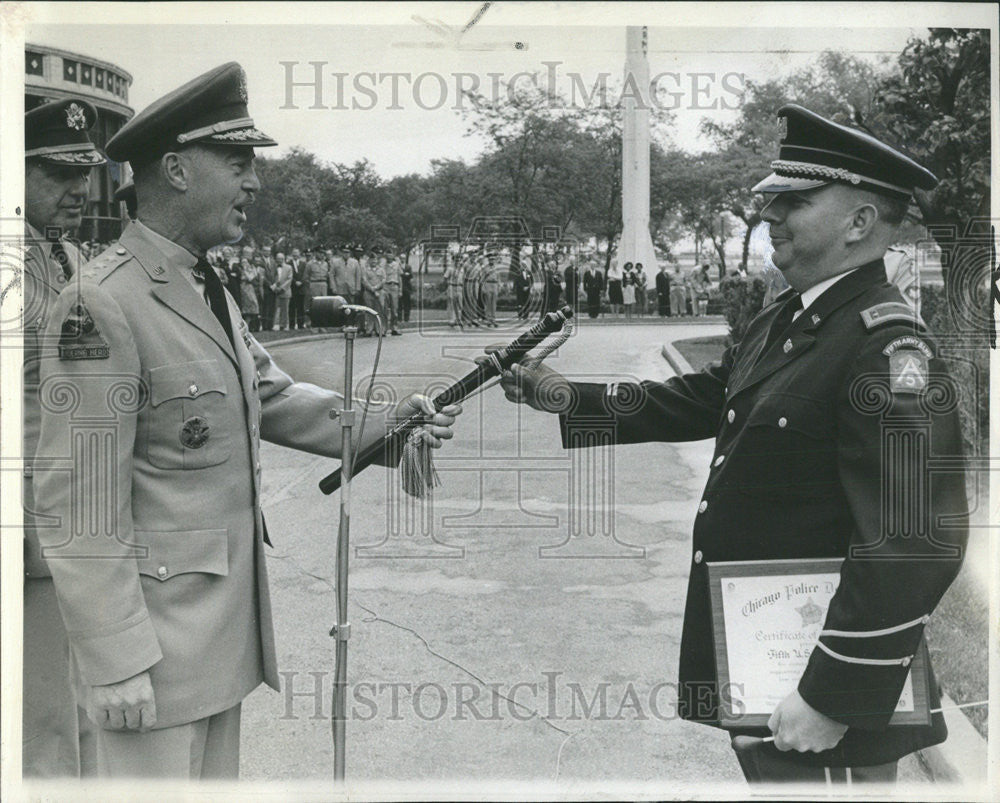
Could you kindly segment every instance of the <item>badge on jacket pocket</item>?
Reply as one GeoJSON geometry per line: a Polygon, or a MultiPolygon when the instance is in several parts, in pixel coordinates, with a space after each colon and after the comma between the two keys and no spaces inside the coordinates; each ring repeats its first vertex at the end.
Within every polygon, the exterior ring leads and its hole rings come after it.
{"type": "Polygon", "coordinates": [[[183,423],[180,432],[180,441],[186,448],[197,449],[201,447],[207,442],[210,432],[210,428],[205,418],[198,416],[192,416],[183,423]]]}

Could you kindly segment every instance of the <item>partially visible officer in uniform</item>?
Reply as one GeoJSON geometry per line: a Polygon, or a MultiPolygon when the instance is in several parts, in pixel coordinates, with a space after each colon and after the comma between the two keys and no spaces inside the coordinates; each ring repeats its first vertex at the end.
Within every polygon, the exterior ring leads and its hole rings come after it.
{"type": "MultiPolygon", "coordinates": [[[[927,457],[961,457],[961,432],[954,403],[957,393],[922,321],[887,280],[883,255],[905,213],[913,188],[934,189],[936,177],[909,158],[863,132],[834,123],[794,104],[777,111],[787,127],[773,174],[753,188],[770,199],[762,212],[775,244],[773,260],[791,286],[755,318],[742,341],[726,351],[720,365],[662,382],[598,384],[571,383],[544,366],[531,372],[518,365],[501,379],[509,400],[560,413],[564,448],[602,442],[588,422],[614,423],[611,443],[716,439],[709,477],[696,516],[680,657],[679,711],[685,719],[718,725],[718,699],[707,562],[844,557],[839,587],[827,611],[823,631],[796,689],[776,707],[766,729],[737,731],[733,743],[748,781],[778,780],[852,782],[894,780],[899,757],[947,738],[942,714],[934,714],[928,726],[888,726],[927,620],[959,570],[967,534],[965,482],[962,470],[928,475],[927,457]],[[926,434],[927,450],[892,452],[888,438],[894,433],[917,444],[926,434]],[[898,531],[897,517],[913,513],[912,530],[898,531]],[[773,744],[745,738],[773,734],[773,744]]],[[[931,672],[930,709],[940,704],[931,672]]]]}
{"type": "Polygon", "coordinates": [[[38,393],[41,340],[53,303],[81,266],[81,256],[76,246],[66,238],[78,230],[86,206],[91,168],[106,162],[88,135],[98,118],[96,109],[83,99],[70,99],[39,106],[25,115],[25,218],[23,388],[24,593],[23,714],[22,766],[24,777],[72,777],[81,775],[80,735],[78,712],[70,681],[68,644],[49,568],[40,551],[37,529],[45,523],[35,518],[34,460],[40,429],[40,411],[38,393]]]}
{"type": "MultiPolygon", "coordinates": [[[[290,379],[252,336],[204,255],[209,248],[242,237],[246,209],[261,187],[253,167],[254,147],[275,145],[249,117],[244,72],[230,62],[208,72],[153,103],[124,126],[106,147],[109,158],[132,163],[138,218],[127,226],[118,243],[83,269],[80,281],[62,292],[52,307],[41,373],[42,424],[38,454],[49,459],[47,470],[35,473],[38,511],[60,523],[41,533],[72,652],[76,694],[97,728],[97,770],[102,777],[234,778],[238,774],[240,702],[262,682],[279,687],[263,545],[269,541],[261,513],[260,439],[338,458],[342,431],[329,412],[342,406],[340,395],[290,379]]],[[[424,397],[409,397],[394,411],[370,411],[362,445],[378,442],[397,415],[428,414],[422,437],[432,447],[449,437],[458,406],[436,413],[424,397]]]]}

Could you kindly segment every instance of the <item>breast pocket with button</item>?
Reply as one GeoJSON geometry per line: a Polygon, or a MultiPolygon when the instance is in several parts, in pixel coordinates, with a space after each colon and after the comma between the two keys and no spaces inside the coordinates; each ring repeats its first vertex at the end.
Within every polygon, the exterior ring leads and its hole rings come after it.
{"type": "Polygon", "coordinates": [[[209,360],[171,364],[150,369],[148,378],[150,401],[146,412],[143,432],[147,459],[154,466],[165,469],[198,469],[220,464],[229,459],[232,448],[232,436],[228,419],[226,385],[218,363],[209,360]]]}
{"type": "Polygon", "coordinates": [[[748,415],[745,431],[741,435],[738,450],[727,459],[728,470],[740,476],[740,491],[756,496],[807,497],[826,497],[836,495],[840,490],[837,468],[837,454],[834,419],[830,404],[822,400],[789,394],[775,393],[760,397],[748,415]],[[740,465],[733,465],[738,456],[740,465]]]}

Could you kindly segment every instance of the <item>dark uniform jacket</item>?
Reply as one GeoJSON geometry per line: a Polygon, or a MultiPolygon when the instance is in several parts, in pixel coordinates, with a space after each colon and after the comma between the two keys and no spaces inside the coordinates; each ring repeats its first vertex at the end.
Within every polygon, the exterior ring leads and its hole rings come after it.
{"type": "MultiPolygon", "coordinates": [[[[954,388],[923,325],[886,279],[881,258],[840,279],[804,311],[763,355],[759,355],[786,293],[753,320],[742,342],[726,351],[721,363],[698,373],[637,385],[575,384],[576,406],[561,421],[564,447],[595,445],[593,423],[613,421],[613,443],[716,439],[710,474],[696,517],[681,648],[679,710],[684,718],[717,725],[716,673],[707,562],[845,557],[840,583],[798,689],[810,706],[850,727],[837,748],[821,753],[795,753],[801,761],[829,765],[881,764],[946,738],[942,715],[933,715],[931,726],[888,726],[928,617],[959,570],[967,529],[963,471],[927,474],[927,457],[961,456],[961,437],[954,388]],[[852,554],[859,545],[871,548],[867,554],[852,554]]],[[[932,675],[931,708],[939,705],[932,675]]]]}

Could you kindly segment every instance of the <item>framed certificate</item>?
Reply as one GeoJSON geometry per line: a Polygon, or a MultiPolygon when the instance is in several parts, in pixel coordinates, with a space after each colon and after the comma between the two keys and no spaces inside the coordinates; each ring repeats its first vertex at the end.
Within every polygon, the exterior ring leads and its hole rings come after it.
{"type": "MultiPolygon", "coordinates": [[[[779,702],[795,689],[823,628],[828,607],[839,584],[842,558],[825,559],[728,562],[708,563],[717,672],[720,695],[719,719],[723,727],[764,727],[779,702]]],[[[930,723],[926,645],[921,639],[890,725],[925,725],[930,723]]]]}

